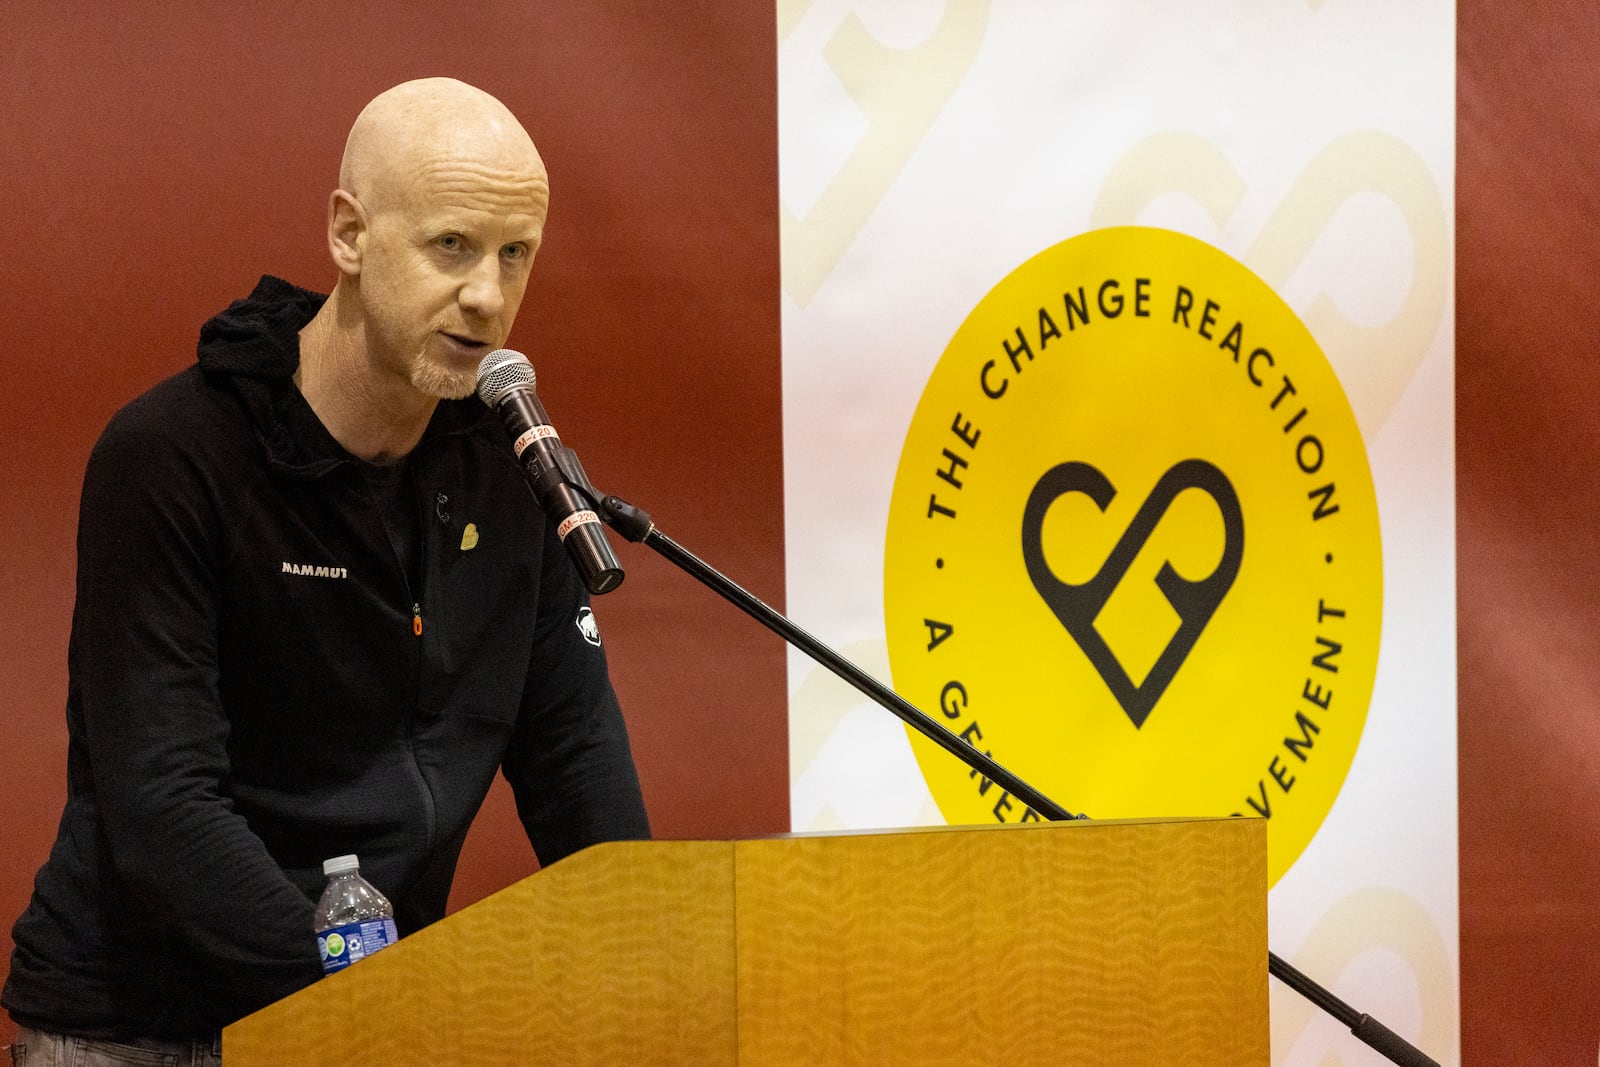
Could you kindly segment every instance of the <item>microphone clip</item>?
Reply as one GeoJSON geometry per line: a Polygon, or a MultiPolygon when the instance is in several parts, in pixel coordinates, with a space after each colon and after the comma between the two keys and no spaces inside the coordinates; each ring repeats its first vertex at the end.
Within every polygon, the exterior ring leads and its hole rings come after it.
{"type": "Polygon", "coordinates": [[[555,455],[557,467],[573,488],[586,499],[591,509],[596,511],[606,523],[632,543],[642,542],[655,527],[649,514],[616,496],[600,493],[589,479],[575,451],[563,443],[555,455]]]}

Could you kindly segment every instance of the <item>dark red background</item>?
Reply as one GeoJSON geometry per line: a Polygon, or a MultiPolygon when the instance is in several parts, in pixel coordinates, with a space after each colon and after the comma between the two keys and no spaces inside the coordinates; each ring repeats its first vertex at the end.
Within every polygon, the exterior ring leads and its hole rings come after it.
{"type": "MultiPolygon", "coordinates": [[[[774,6],[769,3],[533,3],[333,5],[13,2],[0,23],[1,360],[0,460],[0,931],[22,908],[63,800],[65,670],[78,484],[91,442],[117,406],[191,360],[198,324],[268,270],[315,288],[331,284],[321,217],[349,121],[374,93],[409,77],[454,74],[496,93],[523,119],[551,166],[553,199],[549,230],[513,343],[533,357],[547,405],[600,484],[652,510],[665,530],[779,607],[783,599],[774,6]]],[[[1463,1063],[1474,1065],[1595,1062],[1600,998],[1600,722],[1600,591],[1592,470],[1600,454],[1591,296],[1599,278],[1600,9],[1586,0],[1527,6],[1462,0],[1458,17],[1457,402],[1463,1063]]],[[[597,604],[655,824],[661,836],[741,836],[788,829],[784,657],[778,643],[649,552],[624,545],[627,584],[597,604]]],[[[535,867],[501,786],[470,836],[453,903],[471,902],[535,867]]]]}
{"type": "MultiPolygon", "coordinates": [[[[0,17],[0,186],[6,248],[0,259],[4,523],[0,538],[0,975],[10,961],[10,927],[48,850],[64,796],[66,645],[72,603],[78,490],[90,446],[113,411],[149,385],[193,362],[199,322],[249,290],[263,270],[324,291],[334,280],[322,229],[349,123],[375,93],[412,76],[457,75],[501,97],[532,133],[551,170],[552,204],[546,236],[512,342],[535,362],[545,405],[598,484],[652,511],[663,529],[779,608],[783,607],[779,279],[773,10],[764,6],[547,3],[361,5],[52,3],[8,3],[0,17]]],[[[649,808],[661,836],[744,836],[788,830],[784,648],[649,550],[618,543],[628,579],[595,606],[630,727],[649,808]]],[[[537,866],[501,782],[467,843],[452,904],[469,903],[528,874],[537,866]]]]}
{"type": "Polygon", "coordinates": [[[1462,1000],[1464,1062],[1471,1065],[1593,1064],[1600,1053],[1600,548],[1596,488],[1600,446],[1596,328],[1591,310],[1600,282],[1600,95],[1600,5],[1584,0],[1520,6],[1465,0],[1458,15],[1457,350],[1457,478],[1462,1000]]]}

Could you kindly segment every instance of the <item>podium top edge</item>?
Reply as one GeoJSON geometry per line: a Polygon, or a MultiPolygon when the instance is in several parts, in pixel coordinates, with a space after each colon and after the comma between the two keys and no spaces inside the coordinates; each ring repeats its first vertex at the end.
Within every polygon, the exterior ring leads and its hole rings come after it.
{"type": "Polygon", "coordinates": [[[820,839],[846,837],[877,837],[948,833],[1030,832],[1076,829],[1086,831],[1096,828],[1179,824],[1259,822],[1265,825],[1266,819],[1253,816],[1217,816],[1213,817],[1167,817],[1100,819],[1085,819],[1051,822],[956,824],[898,827],[841,829],[786,832],[742,838],[658,837],[657,841],[728,843],[820,839]]]}

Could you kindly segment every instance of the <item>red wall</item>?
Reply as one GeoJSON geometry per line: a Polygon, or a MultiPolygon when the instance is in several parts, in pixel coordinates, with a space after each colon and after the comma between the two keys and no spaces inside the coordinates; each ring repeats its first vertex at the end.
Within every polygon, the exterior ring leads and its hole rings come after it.
{"type": "MultiPolygon", "coordinates": [[[[0,204],[6,241],[1,263],[0,491],[0,931],[22,908],[64,797],[64,657],[72,594],[77,488],[91,442],[116,406],[191,361],[197,324],[269,270],[313,288],[332,282],[321,239],[322,209],[350,119],[375,92],[411,76],[454,74],[494,92],[525,120],[553,171],[551,224],[514,342],[535,360],[547,405],[600,484],[650,509],[669,533],[781,608],[783,594],[774,16],[772,3],[527,3],[350,5],[185,4],[11,1],[0,25],[0,204]]],[[[1600,191],[1592,146],[1600,142],[1600,10],[1587,0],[1520,6],[1461,0],[1459,19],[1457,358],[1463,1063],[1593,1063],[1600,987],[1600,723],[1600,568],[1592,500],[1600,427],[1588,296],[1600,275],[1600,191]]],[[[622,545],[628,583],[597,604],[655,824],[661,836],[741,836],[787,829],[784,656],[777,642],[647,551],[622,545]]],[[[517,879],[535,865],[501,788],[473,829],[453,902],[460,905],[517,879]]]]}
{"type": "Polygon", "coordinates": [[[1522,6],[1465,0],[1458,16],[1457,320],[1458,608],[1463,1047],[1467,1064],[1594,1064],[1600,1044],[1600,546],[1596,492],[1600,462],[1600,344],[1589,306],[1600,286],[1600,6],[1586,0],[1522,6]]]}
{"type": "MultiPolygon", "coordinates": [[[[545,241],[512,343],[535,362],[545,404],[600,486],[652,511],[663,530],[779,608],[783,605],[774,10],[766,4],[392,3],[386,5],[85,3],[9,2],[0,16],[0,271],[4,519],[0,539],[0,977],[9,965],[11,922],[24,906],[64,801],[66,646],[72,599],[78,490],[89,448],[111,412],[149,385],[192,362],[199,324],[269,271],[322,290],[334,281],[321,230],[346,131],[361,106],[381,89],[414,76],[455,75],[493,92],[525,121],[552,172],[552,207],[545,241]]],[[[785,664],[782,644],[646,549],[619,543],[628,579],[596,605],[659,836],[744,836],[788,830],[785,664]]],[[[535,864],[502,782],[470,836],[452,903],[468,903],[531,872],[535,864]]]]}

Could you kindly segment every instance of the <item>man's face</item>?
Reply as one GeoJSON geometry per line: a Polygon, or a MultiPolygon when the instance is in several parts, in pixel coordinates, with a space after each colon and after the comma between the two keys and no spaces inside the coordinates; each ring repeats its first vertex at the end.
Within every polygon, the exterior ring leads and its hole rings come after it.
{"type": "Polygon", "coordinates": [[[361,261],[360,294],[366,317],[368,350],[379,370],[399,374],[427,396],[462,398],[475,390],[477,364],[483,355],[505,344],[523,296],[532,262],[541,241],[549,190],[542,168],[486,164],[477,160],[446,160],[427,164],[402,180],[379,204],[368,207],[369,224],[361,261]]]}

